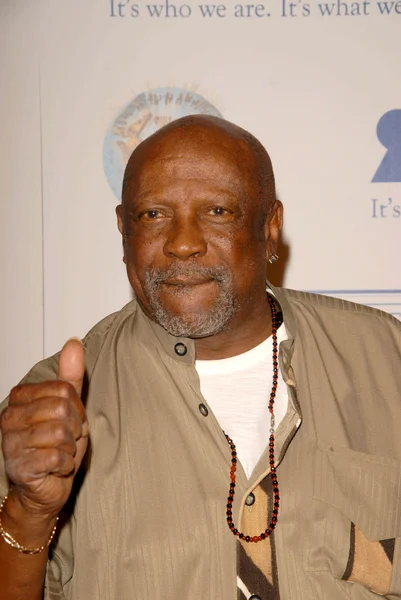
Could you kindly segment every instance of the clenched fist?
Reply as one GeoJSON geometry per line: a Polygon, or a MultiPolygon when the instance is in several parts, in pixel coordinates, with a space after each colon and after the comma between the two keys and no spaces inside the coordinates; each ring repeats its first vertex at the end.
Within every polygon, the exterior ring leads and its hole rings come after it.
{"type": "Polygon", "coordinates": [[[84,349],[79,340],[71,339],[63,347],[59,359],[58,379],[41,383],[21,385],[17,386],[11,391],[9,403],[0,416],[0,425],[2,436],[2,445],[6,474],[12,483],[20,501],[28,511],[46,517],[52,517],[58,514],[70,495],[74,477],[80,465],[88,444],[88,426],[84,407],[81,401],[81,393],[84,374],[84,349]]]}

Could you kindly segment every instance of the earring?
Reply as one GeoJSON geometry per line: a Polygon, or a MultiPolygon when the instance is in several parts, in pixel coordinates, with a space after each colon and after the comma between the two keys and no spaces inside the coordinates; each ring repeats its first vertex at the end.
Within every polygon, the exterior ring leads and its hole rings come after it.
{"type": "Polygon", "coordinates": [[[279,258],[280,257],[276,254],[272,254],[269,259],[269,263],[273,264],[276,263],[279,258]]]}

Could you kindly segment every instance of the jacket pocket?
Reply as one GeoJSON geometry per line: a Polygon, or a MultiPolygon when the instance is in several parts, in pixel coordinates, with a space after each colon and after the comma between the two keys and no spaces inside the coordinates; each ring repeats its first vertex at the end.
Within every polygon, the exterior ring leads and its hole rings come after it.
{"type": "Polygon", "coordinates": [[[394,459],[370,455],[336,446],[328,448],[318,447],[314,471],[311,538],[309,542],[308,563],[308,571],[331,571],[335,578],[359,584],[379,595],[388,595],[392,598],[401,598],[401,464],[394,459]]]}

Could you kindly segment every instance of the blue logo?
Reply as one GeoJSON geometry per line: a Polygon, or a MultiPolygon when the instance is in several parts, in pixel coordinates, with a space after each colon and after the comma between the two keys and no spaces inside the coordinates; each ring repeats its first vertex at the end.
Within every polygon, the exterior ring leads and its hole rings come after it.
{"type": "Polygon", "coordinates": [[[388,149],[371,182],[401,182],[401,109],[395,109],[387,112],[380,118],[377,127],[377,136],[382,145],[388,149]]]}
{"type": "Polygon", "coordinates": [[[120,202],[123,176],[125,167],[132,152],[141,142],[160,128],[171,121],[192,114],[206,114],[221,117],[221,113],[212,104],[199,94],[182,88],[163,87],[152,89],[138,95],[128,103],[112,123],[106,134],[103,147],[103,165],[106,177],[113,192],[120,202]]]}

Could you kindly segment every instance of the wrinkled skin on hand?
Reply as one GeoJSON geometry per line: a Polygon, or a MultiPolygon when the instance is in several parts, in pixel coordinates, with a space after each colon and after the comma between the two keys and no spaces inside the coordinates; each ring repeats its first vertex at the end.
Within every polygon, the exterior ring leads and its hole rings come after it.
{"type": "Polygon", "coordinates": [[[59,360],[58,379],[40,383],[19,385],[11,390],[9,404],[0,415],[0,428],[2,436],[2,448],[6,473],[12,485],[12,494],[17,494],[20,502],[29,513],[51,518],[58,514],[68,499],[74,480],[88,445],[88,426],[84,407],[81,400],[82,385],[85,367],[83,346],[79,340],[71,339],[66,343],[61,352],[59,360]]]}

